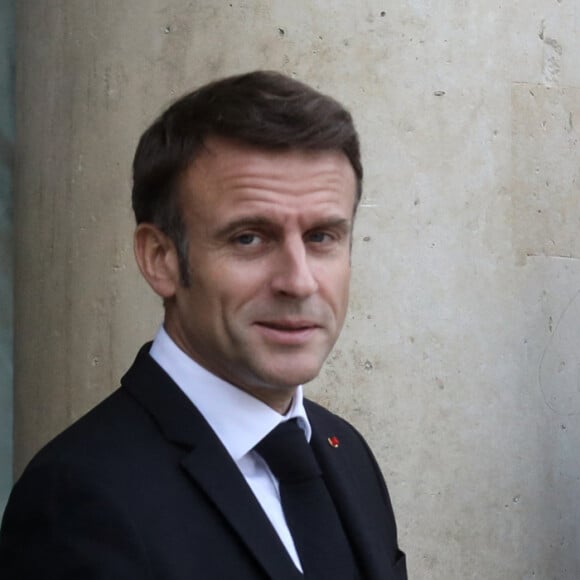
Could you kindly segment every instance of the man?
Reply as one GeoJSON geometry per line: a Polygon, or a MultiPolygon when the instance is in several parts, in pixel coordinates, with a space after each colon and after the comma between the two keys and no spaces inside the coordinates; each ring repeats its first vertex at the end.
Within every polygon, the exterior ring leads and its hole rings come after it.
{"type": "Polygon", "coordinates": [[[164,302],[165,320],[153,343],[142,348],[119,390],[53,441],[35,457],[15,487],[5,514],[0,540],[0,576],[4,579],[243,579],[354,578],[389,580],[406,578],[404,555],[397,548],[395,522],[388,494],[374,457],[359,434],[346,422],[304,398],[301,385],[315,378],[339,335],[347,309],[353,220],[361,192],[362,170],[357,136],[350,115],[334,100],[278,73],[256,72],[211,83],[177,101],[142,135],[134,160],[133,205],[136,217],[135,254],[142,275],[164,302]],[[278,471],[276,460],[284,468],[297,448],[305,448],[316,475],[300,476],[297,487],[278,471]],[[271,433],[290,428],[299,438],[269,459],[266,447],[271,433]]]}

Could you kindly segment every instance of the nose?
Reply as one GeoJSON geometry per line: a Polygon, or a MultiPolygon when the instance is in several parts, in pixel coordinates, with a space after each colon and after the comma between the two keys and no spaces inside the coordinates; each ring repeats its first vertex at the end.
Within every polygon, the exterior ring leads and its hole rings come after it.
{"type": "Polygon", "coordinates": [[[285,240],[274,259],[272,281],[271,280],[272,289],[276,294],[294,298],[306,298],[316,292],[318,288],[318,283],[313,271],[312,257],[308,256],[308,250],[301,236],[294,239],[285,240]]]}

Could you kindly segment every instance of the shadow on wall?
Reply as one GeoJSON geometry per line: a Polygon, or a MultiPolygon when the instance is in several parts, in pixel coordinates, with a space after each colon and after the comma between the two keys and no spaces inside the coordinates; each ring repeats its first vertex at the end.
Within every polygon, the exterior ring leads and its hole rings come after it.
{"type": "Polygon", "coordinates": [[[0,514],[2,513],[12,484],[12,382],[13,375],[12,362],[12,207],[11,184],[12,169],[13,101],[12,91],[14,74],[13,44],[14,36],[14,2],[10,1],[0,3],[0,302],[1,306],[0,311],[0,514]]]}
{"type": "Polygon", "coordinates": [[[0,165],[3,169],[5,168],[9,172],[12,165],[12,142],[2,133],[0,133],[0,165]]]}

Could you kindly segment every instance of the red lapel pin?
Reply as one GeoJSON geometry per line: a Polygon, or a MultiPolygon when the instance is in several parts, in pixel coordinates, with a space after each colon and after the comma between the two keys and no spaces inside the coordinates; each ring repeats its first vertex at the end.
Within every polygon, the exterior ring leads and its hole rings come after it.
{"type": "Polygon", "coordinates": [[[340,443],[338,438],[336,436],[332,436],[327,438],[327,440],[330,446],[334,448],[338,448],[340,443]]]}

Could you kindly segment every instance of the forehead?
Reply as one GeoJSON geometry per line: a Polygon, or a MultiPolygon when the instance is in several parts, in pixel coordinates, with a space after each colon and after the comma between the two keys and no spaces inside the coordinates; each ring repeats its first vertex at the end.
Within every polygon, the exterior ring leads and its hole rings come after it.
{"type": "Polygon", "coordinates": [[[259,148],[223,138],[211,138],[184,174],[182,184],[184,210],[212,206],[259,203],[284,204],[336,204],[354,209],[356,186],[355,174],[349,161],[342,151],[271,150],[259,148]]]}

